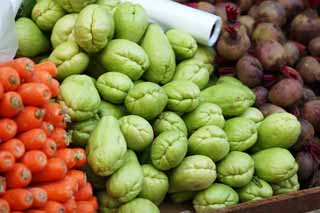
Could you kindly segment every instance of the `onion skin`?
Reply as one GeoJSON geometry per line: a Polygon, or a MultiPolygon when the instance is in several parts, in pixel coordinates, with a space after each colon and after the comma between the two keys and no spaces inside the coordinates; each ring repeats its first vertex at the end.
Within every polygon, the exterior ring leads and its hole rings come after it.
{"type": "Polygon", "coordinates": [[[254,17],[253,19],[252,17],[248,15],[243,15],[245,16],[240,16],[238,19],[239,22],[246,28],[248,36],[249,35],[251,35],[253,31],[255,23],[254,17]]]}
{"type": "Polygon", "coordinates": [[[268,91],[265,87],[259,86],[260,87],[255,87],[252,91],[255,93],[256,99],[255,105],[258,107],[259,107],[265,104],[266,102],[267,104],[268,98],[268,91]]]}
{"type": "Polygon", "coordinates": [[[299,152],[296,156],[296,160],[299,166],[298,174],[299,180],[303,181],[307,180],[312,176],[315,164],[314,160],[311,154],[307,152],[299,152]]]}
{"type": "Polygon", "coordinates": [[[279,27],[272,23],[264,22],[262,22],[257,25],[252,34],[252,40],[257,44],[261,42],[268,41],[276,41],[282,44],[285,42],[285,37],[283,33],[279,27]]]}
{"type": "Polygon", "coordinates": [[[263,68],[261,64],[258,59],[254,57],[249,55],[244,56],[238,60],[236,67],[236,73],[239,80],[243,83],[249,87],[255,87],[261,85],[263,78],[263,68]]]}
{"type": "Polygon", "coordinates": [[[297,66],[297,69],[305,82],[311,84],[309,83],[314,83],[318,81],[320,81],[320,64],[315,58],[310,56],[306,56],[301,59],[297,66]]]}
{"type": "Polygon", "coordinates": [[[288,65],[293,66],[296,64],[300,57],[300,53],[299,49],[294,42],[289,41],[285,43],[283,47],[284,47],[285,50],[286,58],[288,65]]]}
{"type": "Polygon", "coordinates": [[[302,116],[304,119],[309,121],[313,126],[318,133],[320,130],[320,100],[312,100],[314,101],[310,101],[306,103],[305,102],[302,112],[302,116]]]}
{"type": "Polygon", "coordinates": [[[317,37],[311,40],[308,45],[308,48],[312,56],[316,57],[320,57],[320,36],[318,37],[317,37]]]}
{"type": "Polygon", "coordinates": [[[304,10],[304,4],[303,0],[277,0],[285,9],[287,12],[288,17],[292,17],[296,15],[300,12],[304,10]]]}
{"type": "Polygon", "coordinates": [[[270,22],[274,24],[279,26],[283,26],[286,22],[286,11],[282,4],[279,4],[281,3],[274,1],[268,0],[262,2],[258,5],[256,13],[254,17],[260,22],[270,22]]]}
{"type": "Polygon", "coordinates": [[[313,139],[315,134],[315,131],[311,123],[308,121],[304,119],[299,119],[299,121],[301,125],[301,132],[298,140],[297,141],[290,149],[296,152],[301,151],[303,148],[305,146],[312,142],[313,139]]]}

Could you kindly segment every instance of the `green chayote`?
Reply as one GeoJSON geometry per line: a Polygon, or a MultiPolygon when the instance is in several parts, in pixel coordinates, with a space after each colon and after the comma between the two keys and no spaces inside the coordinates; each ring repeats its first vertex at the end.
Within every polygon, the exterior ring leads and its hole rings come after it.
{"type": "Polygon", "coordinates": [[[231,84],[235,86],[244,86],[244,85],[241,81],[234,77],[230,76],[224,76],[220,77],[217,81],[216,84],[231,84]]]}
{"type": "Polygon", "coordinates": [[[91,4],[93,4],[97,1],[95,0],[55,0],[56,2],[68,12],[71,13],[75,13],[79,12],[88,5],[91,4]]]}
{"type": "Polygon", "coordinates": [[[98,120],[94,118],[79,122],[75,123],[74,122],[70,128],[72,133],[72,144],[77,146],[84,147],[86,146],[87,142],[89,139],[91,133],[95,128],[98,122],[98,120]]]}
{"type": "Polygon", "coordinates": [[[109,11],[113,14],[117,7],[120,3],[120,0],[97,0],[96,4],[106,7],[109,11]]]}
{"type": "Polygon", "coordinates": [[[87,154],[88,163],[96,174],[103,176],[108,176],[112,174],[117,170],[124,164],[126,156],[127,147],[125,139],[121,132],[119,123],[116,118],[110,116],[102,117],[97,126],[90,136],[86,150],[87,154]]]}
{"type": "Polygon", "coordinates": [[[214,65],[216,54],[214,48],[206,47],[202,46],[198,46],[197,50],[194,56],[193,55],[193,59],[196,59],[200,61],[205,64],[205,66],[209,72],[209,74],[212,74],[214,70],[214,65]]]}
{"type": "Polygon", "coordinates": [[[191,154],[197,154],[204,155],[209,157],[215,162],[219,161],[225,157],[229,152],[230,148],[227,137],[226,133],[220,128],[216,126],[212,125],[207,125],[209,126],[204,126],[195,131],[189,138],[188,151],[191,154]]]}
{"type": "Polygon", "coordinates": [[[39,27],[41,29],[46,31],[50,31],[58,20],[63,16],[64,16],[65,12],[63,8],[57,3],[53,0],[42,0],[37,2],[32,11],[32,18],[39,27]]]}
{"type": "Polygon", "coordinates": [[[273,194],[273,190],[270,184],[263,180],[259,178],[255,177],[254,176],[252,180],[250,183],[243,187],[238,190],[238,192],[241,202],[254,201],[264,199],[272,196],[273,194]]]}
{"type": "Polygon", "coordinates": [[[148,121],[141,117],[136,115],[130,115],[122,117],[119,121],[121,130],[126,140],[128,148],[132,149],[135,151],[142,151],[150,145],[153,140],[154,136],[152,127],[149,123],[148,121]]]}
{"type": "Polygon", "coordinates": [[[153,126],[153,127],[155,134],[155,135],[159,135],[161,133],[165,131],[176,130],[180,131],[185,135],[187,136],[188,135],[187,128],[184,122],[180,116],[174,112],[167,111],[162,113],[158,116],[158,118],[154,121],[153,126]]]}
{"type": "Polygon", "coordinates": [[[244,117],[249,119],[256,123],[258,127],[260,124],[262,120],[263,122],[264,116],[260,110],[256,108],[252,107],[251,107],[247,109],[244,113],[240,115],[240,117],[244,117]]]}
{"type": "Polygon", "coordinates": [[[103,191],[98,192],[97,196],[99,205],[99,210],[104,208],[107,213],[111,213],[112,211],[110,210],[115,210],[115,212],[117,212],[116,209],[117,208],[122,205],[122,203],[114,198],[112,198],[105,190],[103,191]]]}
{"type": "Polygon", "coordinates": [[[188,144],[187,138],[184,134],[179,131],[172,130],[170,131],[166,131],[162,133],[156,137],[152,144],[151,151],[151,156],[152,164],[158,169],[165,171],[174,168],[181,163],[187,152],[188,144]]]}
{"type": "Polygon", "coordinates": [[[99,117],[102,118],[103,116],[107,116],[110,115],[118,119],[124,116],[126,113],[123,106],[116,105],[103,101],[102,100],[98,108],[98,112],[97,112],[99,117]]]}
{"type": "Polygon", "coordinates": [[[148,28],[145,36],[142,43],[143,48],[147,54],[150,60],[150,66],[148,70],[143,75],[146,80],[157,83],[161,84],[165,84],[172,80],[176,68],[175,57],[174,52],[166,36],[158,24],[151,24],[148,28]]]}
{"type": "Polygon", "coordinates": [[[298,175],[296,174],[286,180],[282,181],[281,182],[272,184],[272,188],[274,192],[275,195],[291,193],[289,192],[295,192],[299,190],[300,189],[300,185],[298,179],[298,175]]]}
{"type": "Polygon", "coordinates": [[[173,203],[182,203],[193,200],[194,196],[195,197],[197,193],[196,191],[187,191],[185,192],[178,192],[170,194],[170,197],[173,203]]]}
{"type": "Polygon", "coordinates": [[[137,198],[123,205],[119,208],[118,213],[160,213],[160,211],[158,207],[149,200],[141,198],[137,198]]]}
{"type": "Polygon", "coordinates": [[[67,41],[75,41],[74,34],[74,27],[78,14],[68,14],[59,19],[55,24],[52,30],[51,37],[51,42],[53,47],[55,48],[62,43],[66,42],[67,41]]]}
{"type": "Polygon", "coordinates": [[[127,2],[119,5],[117,7],[114,13],[114,19],[116,28],[115,29],[115,37],[117,38],[126,39],[137,43],[140,41],[148,27],[148,17],[145,10],[144,9],[141,5],[127,2]]]}
{"type": "Polygon", "coordinates": [[[148,56],[145,52],[142,47],[135,43],[131,41],[123,39],[116,39],[112,40],[102,52],[100,58],[101,64],[110,72],[119,72],[127,75],[133,80],[138,80],[149,67],[150,63],[148,56]]]}

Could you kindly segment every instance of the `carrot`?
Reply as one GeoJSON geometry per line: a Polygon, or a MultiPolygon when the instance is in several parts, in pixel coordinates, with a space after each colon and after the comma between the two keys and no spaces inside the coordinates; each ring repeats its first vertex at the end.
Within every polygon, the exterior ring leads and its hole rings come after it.
{"type": "Polygon", "coordinates": [[[37,150],[32,150],[27,152],[26,152],[24,156],[22,157],[21,162],[22,163],[33,173],[36,172],[38,172],[44,169],[47,164],[47,157],[45,153],[41,151],[37,150]]]}
{"type": "Polygon", "coordinates": [[[63,125],[67,122],[70,122],[70,117],[68,116],[66,111],[57,103],[48,103],[43,106],[46,112],[43,120],[52,123],[54,126],[59,127],[62,123],[63,125]]]}
{"type": "Polygon", "coordinates": [[[34,82],[41,83],[45,84],[50,90],[52,95],[52,97],[56,97],[59,93],[59,82],[52,77],[48,72],[45,72],[40,70],[36,70],[33,75],[32,81],[34,82]]]}
{"type": "Polygon", "coordinates": [[[50,158],[45,168],[41,171],[33,174],[32,182],[37,183],[55,181],[61,180],[66,176],[67,170],[67,166],[63,160],[59,158],[50,158]]]}
{"type": "Polygon", "coordinates": [[[18,114],[24,107],[21,96],[16,92],[10,91],[11,92],[6,92],[3,96],[2,100],[0,102],[0,116],[8,118],[10,118],[18,114]]]}
{"type": "Polygon", "coordinates": [[[73,150],[76,154],[78,160],[77,161],[75,167],[77,168],[81,167],[86,164],[87,161],[86,156],[85,150],[81,148],[74,148],[73,150]]]}
{"type": "Polygon", "coordinates": [[[77,207],[77,206],[76,202],[74,198],[69,199],[67,202],[64,203],[65,210],[65,213],[76,213],[77,207]]]}
{"type": "Polygon", "coordinates": [[[91,197],[88,201],[92,203],[94,207],[95,210],[98,210],[99,206],[98,202],[97,197],[93,196],[94,197],[91,197]]]}
{"type": "Polygon", "coordinates": [[[0,67],[0,81],[2,84],[5,91],[16,91],[20,84],[20,78],[18,72],[13,68],[6,66],[4,67],[0,67]]]}
{"type": "Polygon", "coordinates": [[[23,213],[25,212],[19,211],[11,211],[11,213],[23,213]]]}
{"type": "Polygon", "coordinates": [[[2,199],[0,199],[0,212],[3,213],[9,213],[10,212],[10,208],[9,204],[6,200],[2,199]]]}
{"type": "Polygon", "coordinates": [[[66,202],[73,197],[73,192],[71,186],[66,181],[62,180],[62,181],[55,182],[51,182],[46,184],[39,185],[39,187],[46,191],[48,196],[48,200],[60,202],[64,203],[65,202],[66,202]]]}
{"type": "Polygon", "coordinates": [[[4,118],[5,119],[0,119],[0,143],[8,140],[13,138],[16,135],[17,131],[17,126],[16,122],[10,119],[4,118]]]}
{"type": "Polygon", "coordinates": [[[47,212],[43,210],[31,209],[29,210],[27,210],[26,213],[45,213],[47,212]]]}
{"type": "Polygon", "coordinates": [[[71,137],[64,129],[60,128],[55,128],[52,133],[50,137],[52,139],[56,142],[58,148],[65,148],[69,145],[71,141],[71,137]]]}
{"type": "Polygon", "coordinates": [[[74,194],[76,201],[86,201],[92,197],[93,195],[92,187],[90,183],[88,182],[81,188],[80,188],[78,192],[74,194]]]}
{"type": "Polygon", "coordinates": [[[42,149],[42,150],[49,158],[54,156],[57,150],[57,146],[55,142],[52,139],[48,138],[47,139],[42,149]]]}
{"type": "Polygon", "coordinates": [[[94,205],[91,202],[87,201],[79,201],[75,202],[77,203],[77,213],[94,213],[95,211],[94,205]]]}
{"type": "Polygon", "coordinates": [[[40,209],[43,210],[48,213],[64,213],[65,211],[65,210],[64,206],[60,203],[53,201],[48,201],[45,205],[45,206],[40,209]]]}
{"type": "Polygon", "coordinates": [[[6,191],[7,186],[6,185],[6,178],[1,176],[0,177],[0,196],[2,196],[6,191]]]}
{"type": "Polygon", "coordinates": [[[69,169],[74,168],[78,160],[78,156],[77,156],[76,152],[72,151],[74,150],[70,148],[65,148],[58,150],[56,153],[56,157],[60,157],[59,158],[64,160],[68,168],[69,169]]]}
{"type": "Polygon", "coordinates": [[[76,178],[72,176],[68,176],[68,174],[63,180],[70,186],[73,192],[74,193],[78,192],[79,188],[79,186],[78,182],[76,178]]]}
{"type": "Polygon", "coordinates": [[[47,192],[43,189],[38,187],[35,187],[27,189],[32,193],[33,198],[33,202],[32,207],[34,208],[38,208],[43,207],[48,200],[47,192]]]}
{"type": "Polygon", "coordinates": [[[21,96],[24,104],[26,105],[33,106],[41,106],[47,103],[51,97],[51,93],[49,88],[44,84],[42,83],[37,83],[31,82],[33,83],[25,83],[20,86],[17,91],[21,96]]]}
{"type": "Polygon", "coordinates": [[[6,177],[7,185],[8,188],[19,188],[26,187],[31,182],[32,174],[31,176],[31,171],[24,165],[20,163],[16,163],[12,169],[6,173],[6,177]]]}
{"type": "Polygon", "coordinates": [[[1,82],[0,83],[0,100],[3,98],[4,94],[4,88],[1,82]]]}
{"type": "Polygon", "coordinates": [[[0,151],[0,172],[6,172],[12,169],[13,169],[15,163],[15,159],[13,155],[14,154],[12,154],[8,151],[0,151]]]}
{"type": "Polygon", "coordinates": [[[18,58],[11,62],[10,65],[12,67],[18,72],[22,80],[27,81],[29,81],[31,78],[33,74],[34,68],[34,63],[31,59],[24,57],[20,57],[22,58],[18,58]]]}
{"type": "Polygon", "coordinates": [[[7,151],[8,151],[17,159],[21,158],[24,154],[25,153],[25,149],[24,145],[21,140],[14,138],[15,139],[11,139],[2,144],[0,144],[0,150],[7,151]]]}
{"type": "Polygon", "coordinates": [[[36,128],[23,133],[18,136],[19,139],[23,142],[26,149],[27,150],[39,150],[43,148],[47,138],[45,133],[44,130],[37,128],[36,128]]]}
{"type": "Polygon", "coordinates": [[[57,75],[58,71],[55,64],[51,61],[46,61],[41,63],[40,63],[35,66],[35,69],[38,70],[45,71],[49,73],[52,77],[55,77],[57,75]]]}
{"type": "Polygon", "coordinates": [[[41,125],[41,127],[45,132],[47,136],[50,136],[52,132],[54,129],[54,128],[53,124],[52,124],[48,122],[43,121],[41,125]]]}
{"type": "Polygon", "coordinates": [[[69,170],[67,174],[68,178],[70,176],[74,177],[77,182],[78,182],[79,188],[82,188],[87,182],[87,178],[86,173],[83,172],[79,170],[70,170],[70,172],[69,170]]]}
{"type": "Polygon", "coordinates": [[[23,132],[36,128],[40,128],[42,124],[43,117],[45,113],[45,110],[40,108],[29,106],[23,109],[15,119],[16,122],[18,127],[18,132],[23,132]]]}
{"type": "Polygon", "coordinates": [[[8,202],[10,206],[11,210],[16,210],[18,211],[27,209],[31,207],[33,202],[33,197],[31,192],[30,192],[26,189],[9,189],[2,198],[8,202]]]}

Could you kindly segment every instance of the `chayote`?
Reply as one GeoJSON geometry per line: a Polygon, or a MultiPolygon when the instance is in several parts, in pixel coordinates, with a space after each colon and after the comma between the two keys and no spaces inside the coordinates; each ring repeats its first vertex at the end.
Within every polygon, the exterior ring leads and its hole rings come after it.
{"type": "Polygon", "coordinates": [[[74,74],[80,74],[84,72],[87,67],[89,63],[89,58],[87,54],[81,51],[80,47],[73,41],[68,41],[63,43],[62,43],[54,49],[52,53],[50,54],[49,59],[50,61],[54,62],[57,67],[58,71],[57,78],[60,80],[66,79],[65,78],[74,74]]]}
{"type": "Polygon", "coordinates": [[[15,27],[17,35],[18,41],[18,45],[17,56],[30,57],[34,57],[49,50],[50,44],[49,40],[47,38],[33,21],[30,19],[22,17],[17,20],[16,21],[16,25],[15,27]]]}
{"type": "Polygon", "coordinates": [[[223,83],[227,84],[231,84],[237,86],[244,86],[244,85],[241,81],[234,77],[230,76],[224,76],[220,77],[217,81],[216,84],[223,84],[223,83]]]}
{"type": "Polygon", "coordinates": [[[180,113],[183,113],[192,111],[197,108],[199,104],[199,100],[200,90],[195,84],[190,81],[178,80],[165,84],[163,87],[168,97],[168,102],[166,108],[167,108],[172,111],[180,113]]]}
{"type": "Polygon", "coordinates": [[[214,125],[219,127],[222,128],[224,127],[225,121],[224,117],[223,117],[221,108],[217,105],[212,103],[201,103],[195,110],[189,113],[184,115],[183,118],[188,129],[188,132],[191,133],[204,126],[209,125],[214,125]]]}
{"type": "Polygon", "coordinates": [[[124,74],[116,72],[107,72],[99,77],[96,83],[96,86],[100,94],[104,100],[115,104],[122,104],[124,101],[130,89],[133,88],[133,83],[129,77],[124,74]]]}
{"type": "Polygon", "coordinates": [[[167,30],[166,35],[175,53],[176,59],[178,60],[182,60],[190,58],[194,56],[197,50],[198,46],[196,41],[190,34],[178,29],[172,29],[168,31],[167,30]]]}
{"type": "Polygon", "coordinates": [[[209,74],[212,74],[214,70],[214,65],[216,54],[214,48],[207,47],[203,46],[198,46],[197,50],[194,56],[193,55],[193,59],[196,59],[200,61],[205,64],[205,66],[209,72],[209,74]]]}
{"type": "Polygon", "coordinates": [[[103,49],[107,45],[108,41],[112,39],[114,32],[114,21],[112,16],[108,9],[100,6],[96,4],[91,4],[93,5],[86,6],[79,14],[76,21],[74,28],[74,33],[76,42],[88,53],[96,53],[103,49]]]}
{"type": "Polygon", "coordinates": [[[301,132],[301,127],[300,123],[295,116],[289,113],[285,112],[283,113],[276,113],[269,116],[264,119],[261,123],[258,129],[258,138],[257,147],[260,149],[264,149],[274,147],[289,148],[296,143],[298,139],[301,132]]]}
{"type": "Polygon", "coordinates": [[[95,116],[101,101],[98,92],[95,87],[90,77],[83,75],[73,75],[68,77],[64,80],[60,86],[60,92],[58,98],[59,102],[61,106],[66,108],[68,113],[73,121],[81,121],[86,120],[94,116],[95,116]]]}
{"type": "Polygon", "coordinates": [[[63,8],[57,3],[53,0],[40,0],[42,1],[37,1],[36,5],[33,7],[32,14],[32,18],[34,21],[39,27],[41,29],[45,31],[51,31],[56,22],[62,17],[64,16],[65,12],[63,8]]]}
{"type": "Polygon", "coordinates": [[[102,176],[108,176],[112,174],[117,170],[123,165],[125,161],[127,148],[125,139],[121,132],[119,123],[115,117],[111,116],[102,117],[94,131],[92,133],[89,139],[86,151],[89,164],[95,173],[102,176]]]}
{"type": "Polygon", "coordinates": [[[239,197],[236,191],[230,187],[230,186],[219,183],[215,183],[208,188],[198,193],[195,197],[193,201],[193,206],[197,213],[203,213],[209,211],[207,210],[212,210],[229,207],[230,206],[238,204],[239,200],[239,197]]]}
{"type": "Polygon", "coordinates": [[[237,116],[243,113],[251,106],[255,103],[255,94],[247,87],[243,85],[239,85],[227,83],[220,83],[206,89],[201,92],[200,97],[200,102],[208,102],[216,104],[221,108],[224,116],[237,116]]]}
{"type": "Polygon", "coordinates": [[[137,198],[123,205],[119,208],[118,213],[160,213],[160,211],[158,207],[149,200],[141,198],[137,198]]]}
{"type": "Polygon", "coordinates": [[[278,183],[276,183],[272,184],[272,188],[275,195],[283,194],[287,194],[291,192],[295,192],[299,190],[300,189],[300,185],[298,179],[298,175],[296,174],[291,177],[285,180],[278,183]]]}
{"type": "Polygon", "coordinates": [[[287,179],[291,177],[296,173],[298,169],[298,165],[295,160],[291,153],[287,150],[282,148],[269,148],[256,153],[252,157],[254,161],[255,171],[256,175],[260,178],[268,182],[273,183],[278,183],[287,179]]]}
{"type": "Polygon", "coordinates": [[[262,112],[258,109],[254,107],[249,107],[244,113],[240,115],[240,117],[244,117],[249,119],[256,123],[258,127],[261,124],[262,123],[260,122],[264,120],[264,116],[262,112]]]}
{"type": "Polygon", "coordinates": [[[118,119],[124,116],[125,116],[126,112],[125,113],[124,107],[117,105],[112,104],[104,101],[101,101],[100,106],[99,104],[98,112],[97,112],[99,117],[102,118],[103,116],[107,116],[109,115],[114,117],[118,119]]]}
{"type": "Polygon", "coordinates": [[[74,123],[73,122],[70,128],[72,133],[72,143],[73,145],[85,148],[86,145],[91,133],[95,128],[98,122],[98,120],[94,118],[93,118],[83,121],[74,123]]]}
{"type": "Polygon", "coordinates": [[[142,151],[146,148],[152,143],[154,136],[152,127],[149,123],[148,121],[141,117],[136,115],[130,115],[122,117],[119,121],[121,130],[126,140],[128,148],[129,148],[135,151],[142,151]]]}
{"type": "Polygon", "coordinates": [[[102,52],[100,58],[101,63],[108,71],[113,72],[119,72],[127,75],[133,80],[138,80],[149,67],[150,63],[148,56],[145,52],[144,49],[137,44],[131,41],[123,39],[116,39],[112,40],[102,52]]]}
{"type": "Polygon", "coordinates": [[[217,166],[217,170],[219,181],[228,185],[232,187],[242,187],[246,185],[252,180],[254,172],[254,162],[252,158],[247,153],[236,151],[232,151],[221,161],[219,162],[217,166]]]}
{"type": "Polygon", "coordinates": [[[228,140],[230,144],[230,150],[233,151],[244,151],[250,148],[257,142],[257,138],[258,136],[256,124],[251,120],[247,118],[243,117],[238,117],[227,120],[224,127],[224,130],[227,136],[228,140]]]}
{"type": "Polygon", "coordinates": [[[138,115],[148,120],[152,120],[162,113],[167,103],[168,98],[163,88],[158,85],[151,82],[141,82],[143,83],[136,84],[129,92],[125,100],[125,105],[128,111],[132,114],[138,115]]]}
{"type": "Polygon", "coordinates": [[[162,172],[158,170],[151,165],[147,164],[142,166],[142,168],[144,176],[142,190],[139,195],[139,197],[147,199],[158,205],[164,200],[165,196],[168,191],[169,187],[169,183],[168,178],[165,173],[162,172]]]}
{"type": "Polygon", "coordinates": [[[226,133],[219,127],[212,125],[207,125],[209,126],[204,126],[195,131],[190,137],[189,139],[188,148],[188,152],[191,154],[197,154],[204,155],[209,157],[215,162],[219,161],[225,157],[229,152],[230,148],[227,137],[226,133]]]}
{"type": "Polygon", "coordinates": [[[106,7],[109,11],[113,14],[117,7],[120,3],[120,0],[97,0],[96,4],[106,7]]]}
{"type": "Polygon", "coordinates": [[[107,213],[111,213],[113,209],[115,212],[115,213],[117,212],[116,209],[117,208],[123,204],[119,201],[110,196],[106,191],[105,189],[104,191],[102,191],[98,192],[97,196],[99,205],[99,211],[100,213],[100,209],[104,209],[107,213]]]}
{"type": "Polygon", "coordinates": [[[178,192],[170,194],[170,197],[173,203],[182,203],[193,200],[197,193],[196,191],[188,191],[186,192],[178,192]]]}
{"type": "Polygon", "coordinates": [[[174,112],[167,111],[162,113],[161,113],[155,121],[154,120],[153,127],[155,135],[158,135],[162,133],[163,132],[173,130],[181,131],[183,134],[187,136],[188,135],[187,128],[184,122],[180,116],[174,112]]]}
{"type": "Polygon", "coordinates": [[[179,63],[177,67],[176,66],[176,71],[173,79],[176,80],[186,80],[191,81],[197,85],[200,89],[202,89],[208,84],[210,76],[210,74],[205,64],[199,60],[193,59],[188,59],[179,63]]]}
{"type": "Polygon", "coordinates": [[[88,183],[89,181],[92,185],[94,190],[97,191],[101,191],[101,190],[105,191],[105,185],[106,181],[105,177],[100,176],[95,174],[92,170],[88,164],[85,164],[82,168],[81,166],[81,170],[85,172],[88,183]]]}
{"type": "Polygon", "coordinates": [[[207,188],[215,181],[217,176],[215,163],[207,156],[199,155],[194,155],[184,158],[183,161],[179,165],[179,166],[172,170],[169,177],[170,186],[169,191],[170,193],[188,191],[197,191],[202,190],[207,188]]]}
{"type": "Polygon", "coordinates": [[[115,37],[117,38],[130,40],[130,41],[138,43],[146,32],[148,25],[148,17],[145,10],[144,9],[141,5],[127,2],[126,2],[117,6],[117,7],[114,13],[114,19],[116,28],[115,29],[115,37]]]}
{"type": "Polygon", "coordinates": [[[143,172],[136,155],[133,151],[127,149],[126,159],[122,167],[115,172],[108,180],[106,184],[107,192],[110,197],[114,198],[122,203],[124,203],[134,199],[142,190],[143,178],[143,172]]]}
{"type": "Polygon", "coordinates": [[[51,43],[53,47],[54,48],[55,48],[62,43],[66,42],[67,41],[75,41],[74,34],[74,27],[78,14],[68,14],[59,19],[55,24],[52,30],[51,37],[51,43]]]}
{"type": "Polygon", "coordinates": [[[188,145],[188,141],[185,135],[179,131],[172,130],[170,131],[166,131],[162,133],[157,137],[155,139],[152,144],[151,151],[151,157],[152,163],[157,169],[165,171],[174,168],[179,165],[184,158],[187,152],[188,145]]]}
{"type": "Polygon", "coordinates": [[[255,177],[254,176],[252,180],[250,183],[243,187],[238,190],[238,192],[241,202],[254,201],[264,199],[273,196],[273,190],[270,184],[263,180],[259,178],[255,177]]]}
{"type": "Polygon", "coordinates": [[[151,24],[148,28],[145,36],[142,43],[142,46],[149,58],[150,62],[150,66],[148,70],[143,75],[146,80],[157,83],[161,84],[165,84],[172,80],[175,71],[176,65],[174,52],[166,36],[158,24],[151,24]]]}
{"type": "Polygon", "coordinates": [[[79,12],[88,5],[91,4],[93,4],[97,1],[95,0],[55,0],[56,2],[68,12],[71,13],[75,13],[79,12]]]}

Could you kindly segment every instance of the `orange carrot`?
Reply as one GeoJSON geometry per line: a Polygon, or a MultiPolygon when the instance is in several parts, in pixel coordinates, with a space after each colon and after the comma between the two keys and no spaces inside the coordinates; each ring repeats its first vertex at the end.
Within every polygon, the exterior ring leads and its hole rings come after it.
{"type": "Polygon", "coordinates": [[[37,150],[32,150],[27,152],[26,152],[24,156],[22,157],[21,162],[22,163],[33,173],[36,172],[38,172],[44,169],[47,164],[47,157],[45,153],[41,151],[37,150]]]}
{"type": "Polygon", "coordinates": [[[56,97],[59,93],[59,82],[52,77],[48,72],[45,72],[40,70],[36,70],[33,75],[32,81],[38,83],[42,83],[46,85],[49,89],[52,95],[52,97],[56,97]]]}
{"type": "Polygon", "coordinates": [[[92,197],[93,193],[91,184],[88,182],[81,188],[80,188],[78,192],[74,194],[76,201],[86,201],[92,197]]]}
{"type": "Polygon", "coordinates": [[[43,106],[46,112],[43,120],[51,123],[55,126],[58,127],[65,124],[70,121],[70,118],[60,105],[61,104],[55,103],[48,103],[43,106]]]}
{"type": "Polygon", "coordinates": [[[17,159],[21,158],[24,154],[25,153],[25,149],[24,145],[21,140],[14,138],[15,139],[11,139],[2,144],[0,144],[0,150],[7,151],[8,151],[17,159]]]}
{"type": "Polygon", "coordinates": [[[43,210],[31,209],[29,210],[27,210],[26,213],[45,213],[47,212],[43,210]]]}
{"type": "Polygon", "coordinates": [[[8,151],[0,151],[0,172],[6,172],[12,169],[13,169],[13,168],[15,164],[15,159],[13,155],[14,154],[12,154],[8,151]]]}
{"type": "Polygon", "coordinates": [[[0,177],[0,196],[4,195],[4,194],[6,191],[7,186],[6,185],[6,178],[1,176],[0,177]]]}
{"type": "Polygon", "coordinates": [[[71,176],[75,178],[75,179],[78,183],[79,188],[82,188],[87,182],[87,177],[85,173],[79,170],[70,170],[69,172],[68,170],[67,176],[71,176]]]}
{"type": "Polygon", "coordinates": [[[48,200],[47,192],[43,189],[38,187],[35,187],[27,189],[32,193],[33,199],[33,203],[32,207],[35,208],[39,208],[44,206],[48,200]]]}
{"type": "Polygon", "coordinates": [[[27,209],[31,207],[33,202],[33,197],[31,192],[30,192],[26,189],[9,189],[2,198],[8,202],[11,209],[12,210],[16,210],[18,211],[27,209]]]}
{"type": "Polygon", "coordinates": [[[94,207],[95,210],[98,210],[99,206],[98,202],[97,197],[93,196],[94,197],[91,197],[88,201],[92,203],[94,207]]]}
{"type": "Polygon", "coordinates": [[[18,88],[17,92],[21,95],[23,102],[25,105],[34,106],[38,106],[38,107],[42,106],[47,103],[52,96],[51,97],[51,92],[50,90],[45,84],[41,83],[24,83],[18,88]]]}
{"type": "Polygon", "coordinates": [[[54,156],[57,150],[57,146],[55,142],[52,139],[48,138],[47,139],[42,149],[42,150],[47,156],[49,158],[54,156]]]}
{"type": "Polygon", "coordinates": [[[54,129],[50,137],[52,139],[56,142],[58,148],[65,148],[69,145],[71,141],[71,137],[67,132],[66,130],[59,128],[55,128],[57,129],[54,129]]]}
{"type": "Polygon", "coordinates": [[[57,75],[58,71],[55,64],[51,61],[46,61],[41,63],[40,63],[35,66],[35,69],[38,70],[45,71],[49,73],[52,77],[55,77],[57,75]]]}
{"type": "Polygon", "coordinates": [[[77,161],[75,167],[78,168],[84,166],[86,163],[87,162],[85,150],[81,148],[74,148],[73,150],[76,154],[78,160],[77,161]]]}
{"type": "Polygon", "coordinates": [[[27,107],[25,107],[18,115],[15,119],[16,122],[18,127],[18,132],[23,132],[36,128],[40,128],[42,124],[43,117],[45,113],[45,110],[40,108],[29,106],[27,107]]]}
{"type": "Polygon", "coordinates": [[[65,203],[64,204],[65,209],[65,213],[76,213],[77,207],[77,206],[76,202],[74,198],[72,198],[65,203]]]}
{"type": "Polygon", "coordinates": [[[17,131],[17,126],[16,122],[10,119],[4,118],[5,119],[0,119],[0,143],[8,140],[12,138],[16,135],[17,131]]]}
{"type": "Polygon", "coordinates": [[[41,149],[43,148],[47,138],[45,133],[44,130],[40,129],[36,128],[38,129],[33,129],[23,133],[18,137],[24,144],[26,150],[36,150],[41,149]]]}
{"type": "Polygon", "coordinates": [[[59,158],[50,158],[45,168],[41,171],[33,174],[32,182],[36,183],[45,182],[56,181],[61,180],[66,176],[67,170],[67,166],[63,160],[59,158]]]}
{"type": "Polygon", "coordinates": [[[95,211],[94,205],[91,202],[87,201],[79,201],[75,202],[77,203],[77,213],[94,213],[95,211]]]}
{"type": "Polygon", "coordinates": [[[68,176],[68,174],[63,180],[70,186],[73,192],[74,193],[78,192],[79,188],[79,185],[76,178],[72,176],[68,176]]]}
{"type": "Polygon", "coordinates": [[[60,203],[53,201],[48,201],[45,205],[45,206],[40,209],[43,210],[48,213],[64,213],[65,211],[65,210],[64,206],[60,203]]]}
{"type": "Polygon", "coordinates": [[[50,136],[52,132],[54,129],[54,128],[53,124],[52,124],[48,122],[43,121],[41,127],[45,132],[47,136],[50,136]]]}
{"type": "Polygon", "coordinates": [[[66,202],[73,197],[73,192],[70,185],[69,186],[68,182],[62,180],[62,181],[55,182],[51,182],[46,184],[44,184],[38,186],[47,192],[48,200],[60,202],[64,203],[66,202]]]}
{"type": "Polygon", "coordinates": [[[13,117],[19,113],[24,107],[21,96],[16,92],[10,91],[12,92],[6,92],[3,96],[1,101],[0,102],[0,116],[4,117],[9,118],[13,117]]]}
{"type": "Polygon", "coordinates": [[[31,172],[25,165],[20,163],[16,163],[12,169],[6,173],[6,177],[7,185],[8,188],[20,188],[25,187],[31,182],[31,178],[32,178],[31,172]]]}
{"type": "Polygon", "coordinates": [[[30,80],[33,74],[34,68],[34,63],[31,59],[24,57],[20,57],[22,58],[18,58],[13,61],[11,61],[10,66],[14,68],[19,74],[22,80],[26,81],[30,80]]]}
{"type": "Polygon", "coordinates": [[[0,67],[0,81],[2,84],[5,91],[14,91],[19,87],[20,83],[20,78],[18,72],[14,69],[10,67],[6,66],[8,67],[0,67]]]}
{"type": "Polygon", "coordinates": [[[64,160],[68,167],[68,169],[74,168],[76,164],[79,159],[79,158],[76,152],[72,151],[74,150],[70,148],[61,148],[63,149],[59,149],[56,153],[56,157],[60,157],[59,158],[64,160]]]}
{"type": "Polygon", "coordinates": [[[6,200],[2,199],[0,199],[0,212],[3,213],[9,213],[10,212],[10,208],[9,204],[6,200]]]}
{"type": "Polygon", "coordinates": [[[0,100],[3,98],[4,94],[4,89],[2,84],[0,81],[0,100]]]}

